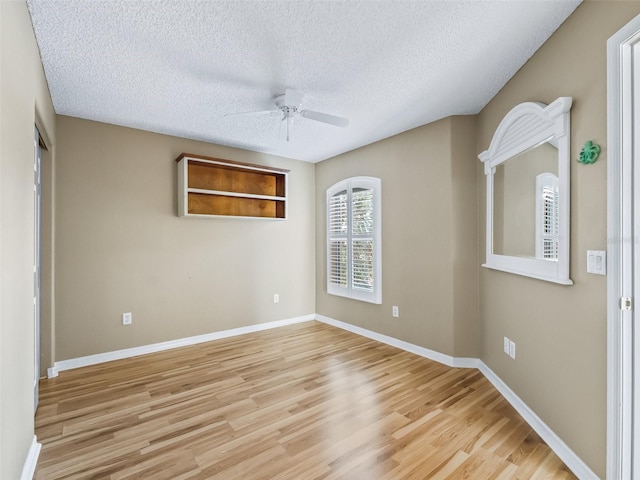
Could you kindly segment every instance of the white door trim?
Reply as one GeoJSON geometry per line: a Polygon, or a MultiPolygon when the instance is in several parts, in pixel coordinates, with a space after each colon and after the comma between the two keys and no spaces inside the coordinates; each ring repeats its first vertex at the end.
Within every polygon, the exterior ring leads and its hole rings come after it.
{"type": "Polygon", "coordinates": [[[33,269],[34,277],[34,413],[37,409],[39,400],[40,361],[41,347],[40,336],[41,326],[41,217],[42,208],[41,195],[41,174],[42,152],[40,144],[40,134],[37,126],[34,126],[34,265],[33,269]]]}
{"type": "Polygon", "coordinates": [[[632,265],[634,244],[633,217],[633,119],[632,98],[633,94],[632,81],[633,77],[632,46],[640,40],[640,14],[607,41],[608,164],[607,259],[607,380],[607,480],[628,480],[640,477],[633,472],[633,350],[632,333],[633,310],[623,312],[620,307],[620,297],[633,297],[633,270],[632,265]]]}

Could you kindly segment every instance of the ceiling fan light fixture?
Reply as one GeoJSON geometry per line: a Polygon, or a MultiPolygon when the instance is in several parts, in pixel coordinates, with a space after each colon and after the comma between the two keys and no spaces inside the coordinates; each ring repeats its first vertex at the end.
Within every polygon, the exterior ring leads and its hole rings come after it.
{"type": "MultiPolygon", "coordinates": [[[[300,107],[304,93],[291,89],[286,89],[285,93],[277,95],[275,99],[276,108],[270,111],[275,112],[281,111],[282,115],[282,121],[286,120],[287,126],[287,141],[290,141],[290,122],[292,118],[298,115],[304,118],[323,123],[343,128],[349,125],[349,120],[345,118],[320,112],[309,110],[301,110],[300,107]]],[[[224,116],[265,113],[264,110],[259,112],[244,112],[236,114],[227,114],[224,116]]]]}

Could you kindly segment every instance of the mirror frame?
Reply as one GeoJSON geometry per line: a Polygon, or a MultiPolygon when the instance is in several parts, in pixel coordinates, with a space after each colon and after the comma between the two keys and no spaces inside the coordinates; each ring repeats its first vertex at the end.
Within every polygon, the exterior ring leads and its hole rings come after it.
{"type": "Polygon", "coordinates": [[[482,266],[488,268],[516,274],[565,285],[572,285],[573,281],[569,278],[570,218],[570,112],[572,102],[572,97],[561,97],[548,105],[535,102],[528,102],[517,105],[501,121],[491,141],[489,149],[478,155],[483,164],[486,177],[486,262],[482,266]],[[493,236],[494,176],[497,166],[524,152],[552,139],[554,144],[558,149],[559,231],[558,260],[554,261],[528,257],[523,257],[495,254],[493,250],[493,236]]]}

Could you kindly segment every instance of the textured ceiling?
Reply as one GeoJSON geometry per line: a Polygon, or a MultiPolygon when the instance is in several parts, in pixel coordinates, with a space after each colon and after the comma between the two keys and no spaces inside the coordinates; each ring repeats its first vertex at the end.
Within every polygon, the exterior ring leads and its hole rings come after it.
{"type": "Polygon", "coordinates": [[[315,162],[450,115],[478,113],[580,3],[568,0],[548,1],[234,1],[31,0],[27,1],[56,113],[315,162]],[[298,117],[293,120],[291,141],[286,142],[280,114],[224,116],[230,113],[274,108],[274,98],[288,87],[305,93],[301,107],[350,118],[350,125],[343,129],[298,117]]]}

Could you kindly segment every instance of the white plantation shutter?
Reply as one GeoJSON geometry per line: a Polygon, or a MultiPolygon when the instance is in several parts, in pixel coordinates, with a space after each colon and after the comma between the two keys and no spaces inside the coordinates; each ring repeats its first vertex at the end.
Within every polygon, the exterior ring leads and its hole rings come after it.
{"type": "Polygon", "coordinates": [[[352,214],[352,288],[367,292],[373,292],[374,288],[374,260],[373,256],[374,240],[374,222],[373,218],[374,210],[374,190],[371,188],[360,188],[352,188],[351,206],[352,214]]]}
{"type": "Polygon", "coordinates": [[[547,185],[542,188],[543,230],[542,234],[543,238],[543,258],[548,259],[558,259],[558,219],[559,215],[558,200],[558,188],[551,185],[547,185]]]}
{"type": "Polygon", "coordinates": [[[551,173],[543,173],[536,176],[536,257],[541,259],[557,261],[559,250],[559,198],[558,177],[551,173]]]}
{"type": "Polygon", "coordinates": [[[329,234],[328,277],[331,284],[341,288],[347,288],[348,248],[348,211],[347,204],[348,196],[346,190],[342,190],[330,196],[328,202],[328,226],[329,234]]]}
{"type": "Polygon", "coordinates": [[[368,292],[373,292],[374,282],[373,267],[374,269],[373,252],[373,248],[374,244],[373,239],[358,239],[352,241],[352,256],[353,260],[352,277],[352,288],[368,292]]]}
{"type": "Polygon", "coordinates": [[[351,203],[352,207],[352,224],[353,234],[362,235],[373,235],[374,231],[373,226],[373,199],[374,193],[373,189],[359,188],[354,188],[352,191],[352,199],[351,203]]]}
{"type": "Polygon", "coordinates": [[[330,248],[330,282],[334,285],[346,288],[347,284],[348,250],[347,240],[337,239],[331,241],[330,248]]]}
{"type": "Polygon", "coordinates": [[[327,190],[327,293],[349,297],[374,303],[381,303],[380,224],[380,179],[369,177],[354,177],[338,183],[327,190]]]}
{"type": "Polygon", "coordinates": [[[329,200],[329,217],[330,221],[329,226],[330,233],[333,235],[347,235],[348,212],[347,205],[347,191],[344,190],[332,195],[329,200]]]}

